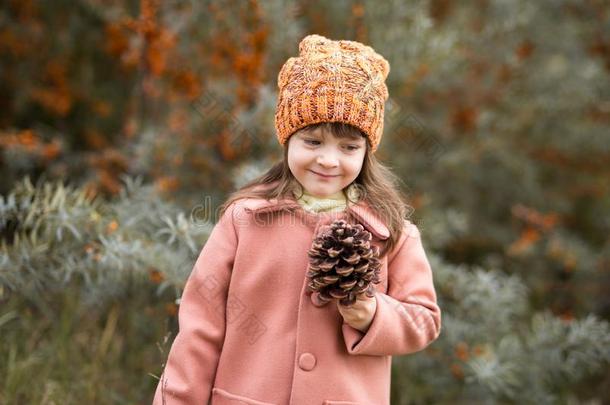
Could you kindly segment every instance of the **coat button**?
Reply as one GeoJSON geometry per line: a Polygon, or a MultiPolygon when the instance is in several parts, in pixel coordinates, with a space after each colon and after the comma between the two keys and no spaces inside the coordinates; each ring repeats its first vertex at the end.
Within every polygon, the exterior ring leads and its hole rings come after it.
{"type": "Polygon", "coordinates": [[[300,355],[298,363],[300,368],[306,371],[310,371],[314,368],[316,363],[316,359],[314,355],[310,353],[304,353],[300,355]]]}

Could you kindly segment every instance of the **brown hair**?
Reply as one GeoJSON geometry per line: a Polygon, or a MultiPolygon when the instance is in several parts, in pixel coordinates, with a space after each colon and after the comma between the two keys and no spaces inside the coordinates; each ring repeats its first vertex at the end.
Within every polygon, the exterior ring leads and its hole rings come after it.
{"type": "MultiPolygon", "coordinates": [[[[362,131],[351,125],[338,122],[323,122],[304,127],[299,131],[310,131],[320,127],[339,138],[350,137],[363,137],[367,139],[366,150],[362,168],[358,176],[354,181],[361,193],[361,199],[367,202],[388,228],[390,232],[390,236],[383,245],[381,251],[381,257],[392,250],[396,245],[401,236],[404,226],[404,220],[412,213],[413,209],[407,202],[405,195],[399,188],[400,179],[387,167],[380,163],[370,151],[371,147],[370,143],[362,131]]],[[[220,216],[234,201],[244,198],[263,198],[267,200],[273,199],[294,198],[293,192],[300,193],[302,188],[290,170],[287,162],[288,150],[288,142],[284,148],[284,156],[283,160],[275,164],[265,173],[244,185],[230,195],[227,200],[220,208],[220,216]],[[274,187],[267,187],[255,188],[261,185],[269,185],[278,182],[274,187]]],[[[343,193],[348,198],[344,188],[343,193]]]]}

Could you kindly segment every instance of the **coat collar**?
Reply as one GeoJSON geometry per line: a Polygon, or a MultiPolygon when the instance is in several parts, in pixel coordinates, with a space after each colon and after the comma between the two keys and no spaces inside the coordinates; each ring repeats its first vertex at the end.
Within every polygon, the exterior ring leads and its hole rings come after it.
{"type": "MultiPolygon", "coordinates": [[[[388,239],[390,235],[389,229],[374,211],[372,210],[367,202],[361,200],[355,204],[347,206],[346,211],[350,211],[363,226],[377,237],[383,240],[388,239]]],[[[300,211],[305,212],[301,206],[296,200],[287,198],[279,199],[273,199],[269,200],[261,199],[246,199],[243,204],[246,211],[251,212],[255,215],[265,213],[269,213],[281,211],[300,211]]]]}

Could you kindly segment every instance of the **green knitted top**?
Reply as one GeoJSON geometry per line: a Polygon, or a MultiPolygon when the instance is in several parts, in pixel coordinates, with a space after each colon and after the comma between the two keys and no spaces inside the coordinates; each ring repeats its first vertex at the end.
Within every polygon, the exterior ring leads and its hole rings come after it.
{"type": "MultiPolygon", "coordinates": [[[[323,212],[333,212],[345,210],[348,202],[344,195],[342,190],[330,196],[323,198],[316,197],[305,190],[303,190],[302,196],[296,199],[305,210],[316,213],[323,212]]],[[[359,194],[357,187],[352,183],[347,188],[347,193],[351,201],[357,201],[359,194]]],[[[295,197],[299,197],[296,194],[295,197]]]]}

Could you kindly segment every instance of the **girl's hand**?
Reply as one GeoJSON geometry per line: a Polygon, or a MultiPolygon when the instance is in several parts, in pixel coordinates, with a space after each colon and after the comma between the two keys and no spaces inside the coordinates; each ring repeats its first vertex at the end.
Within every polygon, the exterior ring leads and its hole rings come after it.
{"type": "Polygon", "coordinates": [[[352,327],[362,332],[366,333],[373,320],[376,310],[377,305],[376,296],[372,297],[368,297],[363,293],[357,297],[357,299],[352,306],[344,306],[339,303],[339,300],[336,300],[338,309],[346,323],[352,327]]]}

